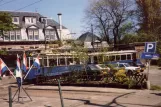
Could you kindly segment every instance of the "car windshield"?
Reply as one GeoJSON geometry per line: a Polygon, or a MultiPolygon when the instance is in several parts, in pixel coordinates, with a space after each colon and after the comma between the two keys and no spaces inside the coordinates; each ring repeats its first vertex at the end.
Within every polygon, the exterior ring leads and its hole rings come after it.
{"type": "Polygon", "coordinates": [[[125,65],[125,67],[129,67],[131,66],[127,63],[123,65],[125,65]]]}
{"type": "Polygon", "coordinates": [[[106,68],[107,67],[103,64],[98,64],[98,66],[102,68],[106,68]]]}
{"type": "Polygon", "coordinates": [[[87,65],[89,66],[91,70],[99,70],[99,68],[94,65],[87,65]]]}

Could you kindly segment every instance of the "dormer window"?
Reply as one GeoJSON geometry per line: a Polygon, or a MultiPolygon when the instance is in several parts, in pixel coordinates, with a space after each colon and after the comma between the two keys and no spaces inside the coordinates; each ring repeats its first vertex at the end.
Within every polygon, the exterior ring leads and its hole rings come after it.
{"type": "Polygon", "coordinates": [[[13,17],[12,20],[13,23],[15,24],[19,24],[19,17],[13,17]]]}
{"type": "Polygon", "coordinates": [[[34,17],[25,17],[25,23],[28,24],[36,24],[36,18],[34,17]]]}

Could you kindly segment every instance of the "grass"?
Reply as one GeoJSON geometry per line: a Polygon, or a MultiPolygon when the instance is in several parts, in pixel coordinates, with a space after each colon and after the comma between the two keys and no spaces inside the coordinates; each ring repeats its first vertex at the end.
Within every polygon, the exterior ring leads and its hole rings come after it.
{"type": "Polygon", "coordinates": [[[161,86],[155,85],[151,85],[151,90],[154,90],[161,91],[161,86]]]}

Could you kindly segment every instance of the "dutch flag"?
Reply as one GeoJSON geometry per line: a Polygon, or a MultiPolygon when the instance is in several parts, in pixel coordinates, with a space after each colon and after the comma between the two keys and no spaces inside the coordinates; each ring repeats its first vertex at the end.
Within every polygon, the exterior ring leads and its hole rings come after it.
{"type": "Polygon", "coordinates": [[[38,55],[33,64],[33,66],[38,67],[36,68],[40,69],[40,66],[39,55],[38,55]]]}
{"type": "Polygon", "coordinates": [[[0,57],[0,74],[3,74],[7,69],[6,65],[2,60],[0,57]]]}
{"type": "Polygon", "coordinates": [[[18,54],[17,55],[17,60],[16,63],[17,61],[16,66],[17,71],[21,71],[20,66],[20,62],[18,54]]]}
{"type": "Polygon", "coordinates": [[[27,60],[25,52],[24,51],[23,58],[22,69],[25,73],[27,70],[27,60]]]}

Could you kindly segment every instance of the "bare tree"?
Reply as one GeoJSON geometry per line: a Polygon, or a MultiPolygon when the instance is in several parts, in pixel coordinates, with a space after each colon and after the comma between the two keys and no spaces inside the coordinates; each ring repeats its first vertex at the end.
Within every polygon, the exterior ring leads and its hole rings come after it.
{"type": "Polygon", "coordinates": [[[119,39],[121,38],[119,34],[119,30],[123,25],[123,24],[127,22],[130,16],[132,15],[133,11],[131,11],[132,9],[132,4],[131,0],[95,0],[91,2],[90,3],[90,4],[86,10],[85,12],[86,18],[88,22],[87,24],[90,25],[89,23],[93,23],[93,24],[99,33],[105,38],[108,43],[110,43],[110,38],[113,38],[114,40],[114,44],[117,44],[119,39]]]}

